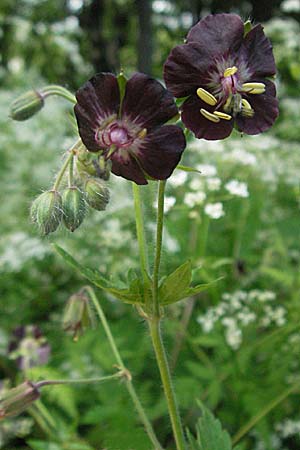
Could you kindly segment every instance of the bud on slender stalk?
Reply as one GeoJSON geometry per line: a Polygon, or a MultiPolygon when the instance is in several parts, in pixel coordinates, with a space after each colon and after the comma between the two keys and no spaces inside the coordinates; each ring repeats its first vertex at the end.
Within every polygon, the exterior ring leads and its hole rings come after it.
{"type": "Polygon", "coordinates": [[[68,301],[65,308],[63,319],[63,327],[64,331],[70,332],[73,336],[74,341],[77,341],[80,334],[82,334],[85,328],[95,326],[95,317],[94,312],[91,306],[89,297],[80,292],[71,296],[68,301]]]}
{"type": "Polygon", "coordinates": [[[44,98],[38,91],[32,90],[22,95],[13,102],[10,108],[10,116],[13,120],[20,121],[24,121],[36,114],[39,110],[43,108],[44,104],[44,98]]]}
{"type": "Polygon", "coordinates": [[[86,212],[86,204],[83,193],[77,186],[73,186],[64,190],[62,194],[62,203],[63,217],[63,221],[66,227],[72,232],[80,226],[84,219],[86,212]]]}
{"type": "Polygon", "coordinates": [[[38,226],[42,234],[46,235],[50,233],[55,231],[60,223],[62,218],[62,201],[61,196],[59,192],[55,190],[51,190],[45,192],[38,197],[33,203],[31,209],[31,215],[32,219],[38,226]]]}
{"type": "Polygon", "coordinates": [[[94,178],[90,178],[86,181],[85,185],[86,199],[88,204],[93,208],[99,211],[105,210],[106,207],[109,201],[109,190],[105,185],[103,181],[94,178]]]}
{"type": "Polygon", "coordinates": [[[29,381],[26,381],[15,388],[8,390],[0,400],[0,420],[9,417],[15,416],[19,414],[25,410],[36,400],[40,397],[40,392],[34,384],[29,381]]]}

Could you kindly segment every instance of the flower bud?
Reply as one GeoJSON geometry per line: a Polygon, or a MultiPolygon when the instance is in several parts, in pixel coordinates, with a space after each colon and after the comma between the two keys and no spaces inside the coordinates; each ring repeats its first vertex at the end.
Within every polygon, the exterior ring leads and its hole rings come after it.
{"type": "Polygon", "coordinates": [[[29,381],[26,381],[16,387],[5,392],[3,396],[0,400],[0,420],[9,417],[15,416],[19,414],[25,410],[36,400],[40,397],[40,392],[34,384],[29,381]]]}
{"type": "Polygon", "coordinates": [[[66,227],[72,232],[80,226],[84,219],[86,211],[86,204],[83,193],[77,186],[73,186],[64,190],[62,194],[62,203],[63,217],[63,221],[66,227]]]}
{"type": "Polygon", "coordinates": [[[93,208],[100,211],[105,209],[109,201],[109,191],[104,182],[101,180],[93,178],[89,178],[86,182],[85,185],[86,199],[88,204],[93,208]]]}
{"type": "Polygon", "coordinates": [[[42,95],[37,91],[31,90],[22,95],[13,102],[10,108],[10,116],[13,120],[20,121],[24,121],[36,114],[39,110],[43,108],[44,104],[44,99],[42,95]]]}
{"type": "Polygon", "coordinates": [[[46,235],[50,233],[55,231],[60,223],[62,218],[62,203],[61,196],[59,192],[55,190],[51,190],[43,193],[33,202],[31,209],[31,217],[33,221],[37,224],[42,234],[46,235]]]}
{"type": "Polygon", "coordinates": [[[88,327],[95,327],[95,319],[94,312],[90,304],[89,297],[81,292],[79,292],[71,296],[68,301],[65,308],[63,319],[63,330],[72,334],[75,341],[78,340],[79,335],[83,333],[84,329],[88,327]]]}

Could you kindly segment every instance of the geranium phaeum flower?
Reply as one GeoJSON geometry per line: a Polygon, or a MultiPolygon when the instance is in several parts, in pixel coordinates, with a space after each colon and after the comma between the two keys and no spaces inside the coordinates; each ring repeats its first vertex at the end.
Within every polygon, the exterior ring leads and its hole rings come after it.
{"type": "Polygon", "coordinates": [[[182,105],[182,120],[187,127],[194,132],[196,137],[211,140],[226,138],[231,132],[235,123],[239,130],[251,135],[260,133],[271,127],[278,115],[278,105],[274,83],[266,78],[275,75],[276,70],[271,43],[265,35],[261,25],[255,26],[244,36],[244,25],[240,17],[234,14],[218,14],[207,16],[195,25],[189,32],[185,44],[177,46],[172,50],[164,66],[164,79],[169,90],[177,97],[188,97],[182,105]]]}
{"type": "Polygon", "coordinates": [[[173,97],[159,82],[141,73],[135,73],[126,83],[124,98],[120,99],[120,92],[117,78],[111,73],[100,73],[89,80],[76,93],[77,102],[75,110],[80,136],[87,149],[92,152],[102,151],[105,158],[111,160],[113,173],[140,184],[147,184],[147,177],[162,180],[170,176],[178,163],[185,146],[185,137],[180,127],[173,125],[163,125],[178,113],[173,97]]]}

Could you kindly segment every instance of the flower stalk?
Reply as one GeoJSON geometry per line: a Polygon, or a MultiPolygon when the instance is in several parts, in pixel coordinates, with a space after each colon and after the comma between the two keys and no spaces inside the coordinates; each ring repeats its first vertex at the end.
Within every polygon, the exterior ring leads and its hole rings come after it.
{"type": "Polygon", "coordinates": [[[87,286],[84,288],[89,295],[93,303],[98,315],[116,360],[120,371],[128,375],[124,377],[126,387],[133,402],[140,418],[151,441],[154,446],[154,450],[163,450],[156,436],[152,426],[149,420],[139,399],[132,383],[131,375],[125,365],[116,345],[115,341],[103,310],[95,294],[94,290],[91,287],[87,286]]]}

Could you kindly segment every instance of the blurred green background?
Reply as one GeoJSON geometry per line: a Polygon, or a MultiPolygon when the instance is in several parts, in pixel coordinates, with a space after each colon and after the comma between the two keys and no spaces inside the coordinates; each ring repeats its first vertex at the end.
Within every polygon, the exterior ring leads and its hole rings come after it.
{"type": "MultiPolygon", "coordinates": [[[[76,343],[61,330],[62,313],[66,300],[86,282],[53,252],[51,242],[59,243],[81,262],[120,282],[125,281],[129,267],[138,268],[139,262],[130,182],[112,176],[109,182],[111,201],[106,212],[91,213],[82,226],[72,234],[63,229],[43,239],[29,220],[29,204],[43,190],[48,189],[61,163],[62,155],[76,138],[69,116],[71,109],[62,99],[50,98],[42,112],[25,123],[15,123],[8,118],[10,102],[24,91],[51,83],[60,84],[74,91],[97,71],[117,72],[122,68],[127,75],[138,69],[161,79],[163,63],[172,47],[182,42],[188,30],[198,19],[211,12],[238,12],[243,18],[264,23],[266,33],[272,41],[278,69],[276,82],[280,101],[280,116],[271,131],[259,136],[248,137],[237,134],[222,142],[197,141],[191,137],[182,163],[201,169],[201,175],[176,171],[168,183],[165,240],[161,273],[168,274],[189,257],[197,269],[194,274],[195,284],[223,277],[213,288],[195,298],[169,308],[165,320],[165,340],[172,363],[174,380],[185,426],[193,430],[199,413],[195,400],[202,399],[215,413],[232,436],[245,424],[300,379],[300,310],[299,299],[300,277],[299,207],[300,153],[300,2],[296,0],[209,1],[185,0],[172,1],[128,0],[71,1],[0,0],[0,192],[1,210],[0,233],[0,377],[2,389],[21,381],[25,375],[33,379],[99,376],[111,373],[114,361],[102,329],[90,330],[76,343]],[[49,362],[22,373],[18,368],[15,359],[21,354],[9,354],[8,349],[14,328],[37,324],[52,348],[49,362]]],[[[124,385],[113,382],[98,386],[45,388],[40,405],[17,419],[0,422],[0,447],[4,449],[63,450],[151,450],[151,445],[140,426],[124,385]]],[[[165,449],[173,449],[167,413],[145,324],[132,307],[118,302],[99,291],[98,295],[109,319],[120,350],[132,374],[136,387],[165,449]]],[[[300,450],[299,389],[284,399],[241,440],[239,450],[300,450]]],[[[146,212],[147,236],[153,248],[155,183],[142,189],[148,205],[146,212]]]]}

